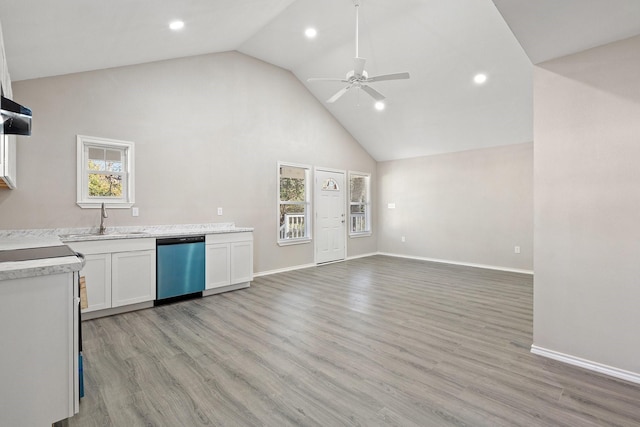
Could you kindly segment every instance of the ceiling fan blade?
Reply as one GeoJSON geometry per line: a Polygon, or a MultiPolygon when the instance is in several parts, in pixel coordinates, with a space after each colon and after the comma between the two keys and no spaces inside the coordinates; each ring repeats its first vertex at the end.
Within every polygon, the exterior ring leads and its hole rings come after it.
{"type": "Polygon", "coordinates": [[[367,59],[356,57],[354,59],[354,75],[357,76],[362,76],[366,60],[367,59]]]}
{"type": "Polygon", "coordinates": [[[366,92],[373,98],[377,101],[383,101],[385,98],[385,96],[381,94],[381,93],[369,86],[365,84],[361,85],[362,90],[366,92]]]}
{"type": "Polygon", "coordinates": [[[340,78],[308,78],[307,80],[308,82],[323,81],[332,81],[339,82],[348,83],[348,81],[344,79],[340,78]]]}
{"type": "Polygon", "coordinates": [[[345,87],[339,91],[326,101],[328,103],[333,103],[345,94],[351,87],[351,85],[345,87]]]}
{"type": "Polygon", "coordinates": [[[390,80],[409,79],[411,75],[407,72],[402,72],[404,73],[397,73],[374,76],[371,77],[366,79],[366,82],[374,82],[381,81],[390,80]]]}

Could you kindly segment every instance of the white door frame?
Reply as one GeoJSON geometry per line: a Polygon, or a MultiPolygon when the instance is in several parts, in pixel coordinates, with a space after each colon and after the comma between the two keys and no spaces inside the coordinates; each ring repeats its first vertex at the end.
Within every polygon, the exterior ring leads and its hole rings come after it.
{"type": "Polygon", "coordinates": [[[321,185],[317,183],[317,171],[341,174],[343,175],[343,186],[344,202],[342,207],[344,216],[344,229],[342,234],[344,249],[344,256],[342,259],[328,262],[337,262],[346,260],[347,256],[347,229],[346,216],[347,210],[346,206],[349,195],[347,190],[348,180],[348,175],[346,170],[322,167],[314,167],[313,190],[313,217],[314,219],[313,224],[315,240],[314,241],[314,264],[318,264],[317,254],[318,248],[318,222],[317,218],[319,202],[319,197],[321,189],[321,185]]]}

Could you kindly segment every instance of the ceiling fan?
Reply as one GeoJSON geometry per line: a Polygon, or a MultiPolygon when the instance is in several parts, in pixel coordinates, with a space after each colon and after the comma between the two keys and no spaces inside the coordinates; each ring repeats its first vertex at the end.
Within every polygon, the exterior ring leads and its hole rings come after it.
{"type": "Polygon", "coordinates": [[[356,49],[354,61],[354,69],[348,72],[344,79],[338,78],[309,78],[307,82],[322,81],[334,81],[348,84],[327,100],[327,103],[334,103],[348,91],[353,88],[359,88],[367,93],[377,102],[382,102],[386,97],[368,84],[371,83],[388,80],[410,79],[410,75],[408,72],[387,74],[369,77],[367,73],[364,69],[366,59],[359,57],[359,12],[360,0],[353,0],[356,10],[356,49]]]}

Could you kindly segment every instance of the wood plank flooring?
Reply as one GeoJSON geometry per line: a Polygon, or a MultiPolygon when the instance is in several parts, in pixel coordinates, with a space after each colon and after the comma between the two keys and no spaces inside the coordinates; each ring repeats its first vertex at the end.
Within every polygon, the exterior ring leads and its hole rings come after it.
{"type": "Polygon", "coordinates": [[[380,256],[376,256],[257,278],[249,289],[83,322],[86,395],[77,416],[58,424],[75,426],[523,426],[640,426],[640,386],[532,355],[532,277],[525,275],[380,256]]]}

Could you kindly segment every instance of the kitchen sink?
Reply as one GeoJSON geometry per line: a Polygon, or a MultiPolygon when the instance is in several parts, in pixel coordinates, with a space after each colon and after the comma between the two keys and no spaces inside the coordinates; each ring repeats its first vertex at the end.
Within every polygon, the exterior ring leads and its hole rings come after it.
{"type": "Polygon", "coordinates": [[[108,232],[101,234],[96,232],[69,234],[60,235],[59,237],[63,239],[90,238],[98,238],[102,237],[107,238],[127,237],[136,236],[145,236],[150,233],[140,231],[132,232],[117,232],[108,232]]]}

